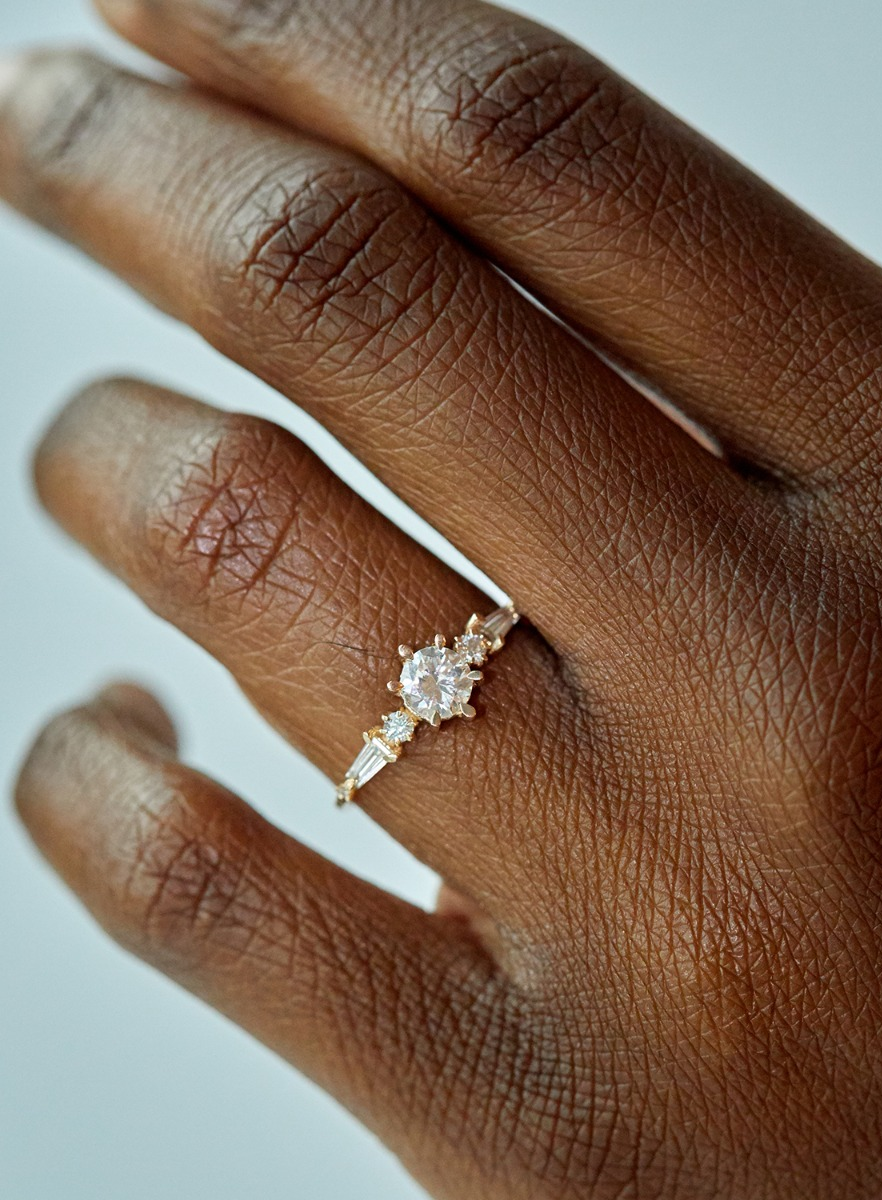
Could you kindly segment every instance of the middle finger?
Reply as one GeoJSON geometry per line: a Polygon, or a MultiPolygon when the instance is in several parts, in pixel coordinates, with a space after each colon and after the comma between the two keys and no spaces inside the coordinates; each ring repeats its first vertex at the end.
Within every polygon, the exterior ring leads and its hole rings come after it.
{"type": "Polygon", "coordinates": [[[72,238],[234,358],[313,412],[387,482],[498,581],[561,648],[581,640],[606,653],[618,641],[624,661],[633,657],[635,630],[651,625],[660,585],[681,596],[700,593],[692,547],[707,545],[740,482],[445,230],[386,175],[349,152],[316,143],[221,102],[149,83],[83,55],[43,55],[22,65],[0,122],[0,190],[18,207],[72,238]]]}

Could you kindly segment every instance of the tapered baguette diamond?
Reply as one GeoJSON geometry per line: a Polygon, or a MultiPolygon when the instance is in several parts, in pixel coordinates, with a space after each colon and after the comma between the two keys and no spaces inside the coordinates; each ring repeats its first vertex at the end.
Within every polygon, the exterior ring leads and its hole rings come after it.
{"type": "Polygon", "coordinates": [[[520,617],[513,607],[509,605],[495,610],[482,622],[480,631],[488,640],[491,644],[491,648],[494,652],[501,646],[504,639],[518,621],[520,617]]]}
{"type": "Polygon", "coordinates": [[[346,775],[354,779],[357,787],[361,787],[378,773],[386,764],[395,760],[397,755],[392,751],[377,736],[367,740],[346,775]]]}

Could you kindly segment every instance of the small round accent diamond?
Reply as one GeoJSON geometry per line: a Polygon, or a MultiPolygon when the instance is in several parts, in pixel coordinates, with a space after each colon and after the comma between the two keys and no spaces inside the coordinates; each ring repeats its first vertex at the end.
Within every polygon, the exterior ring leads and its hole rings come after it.
{"type": "Polygon", "coordinates": [[[383,719],[381,728],[383,736],[390,744],[399,745],[412,739],[416,724],[415,718],[405,710],[399,710],[393,713],[386,715],[383,719]]]}
{"type": "Polygon", "coordinates": [[[454,644],[455,650],[462,655],[472,664],[480,665],[486,660],[489,644],[480,633],[471,632],[456,638],[454,644]]]}
{"type": "Polygon", "coordinates": [[[452,649],[436,646],[429,646],[416,652],[404,663],[400,677],[402,699],[409,710],[419,718],[434,723],[460,714],[463,705],[467,703],[475,682],[471,675],[469,663],[452,649]]]}

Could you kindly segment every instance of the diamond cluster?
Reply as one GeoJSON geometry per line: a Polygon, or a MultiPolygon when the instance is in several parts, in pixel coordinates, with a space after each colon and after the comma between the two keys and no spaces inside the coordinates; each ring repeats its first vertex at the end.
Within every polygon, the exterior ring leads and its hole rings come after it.
{"type": "Polygon", "coordinates": [[[471,692],[483,675],[476,668],[503,645],[506,636],[519,618],[512,606],[505,606],[482,618],[472,615],[463,634],[455,639],[452,647],[447,647],[444,637],[439,633],[431,644],[414,651],[408,646],[399,646],[399,654],[403,662],[399,678],[388,685],[390,690],[400,698],[402,707],[384,716],[379,726],[364,733],[364,745],[347,772],[344,781],[337,789],[337,804],[344,804],[388,763],[393,762],[400,756],[404,744],[412,739],[418,723],[424,722],[437,727],[443,721],[456,716],[472,718],[476,711],[470,702],[471,692]]]}

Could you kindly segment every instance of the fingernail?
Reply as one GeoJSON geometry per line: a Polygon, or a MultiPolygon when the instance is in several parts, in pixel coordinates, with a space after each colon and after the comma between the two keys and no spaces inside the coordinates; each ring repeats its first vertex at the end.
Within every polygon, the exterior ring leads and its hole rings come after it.
{"type": "Polygon", "coordinates": [[[178,737],[172,720],[161,704],[153,695],[137,684],[121,681],[112,683],[101,690],[96,698],[96,702],[100,707],[110,710],[119,720],[163,749],[176,753],[178,749],[178,737]]]}

